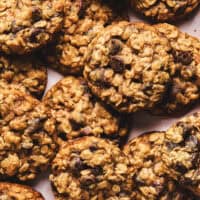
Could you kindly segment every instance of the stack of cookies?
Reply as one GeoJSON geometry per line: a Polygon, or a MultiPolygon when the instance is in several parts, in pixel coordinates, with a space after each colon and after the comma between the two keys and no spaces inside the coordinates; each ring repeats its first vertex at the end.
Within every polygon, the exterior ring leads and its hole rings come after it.
{"type": "Polygon", "coordinates": [[[198,102],[200,95],[200,40],[180,31],[177,27],[166,23],[151,25],[140,22],[129,22],[127,9],[129,4],[142,13],[158,21],[172,20],[186,15],[198,6],[199,0],[181,2],[159,1],[151,2],[140,0],[127,1],[117,0],[23,0],[1,0],[0,5],[0,200],[40,200],[44,199],[41,195],[25,184],[31,181],[51,167],[50,179],[56,200],[172,200],[194,200],[199,198],[194,195],[200,196],[200,177],[199,173],[200,149],[200,113],[181,119],[165,132],[156,131],[144,134],[130,141],[124,145],[129,134],[129,122],[130,114],[140,111],[147,111],[152,114],[167,115],[185,111],[198,102]],[[46,88],[48,77],[47,67],[60,72],[64,77],[43,95],[46,88]]]}

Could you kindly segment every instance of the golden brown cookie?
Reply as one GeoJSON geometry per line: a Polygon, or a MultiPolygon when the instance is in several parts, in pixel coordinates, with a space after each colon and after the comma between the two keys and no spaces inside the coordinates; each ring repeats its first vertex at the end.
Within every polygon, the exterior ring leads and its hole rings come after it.
{"type": "Polygon", "coordinates": [[[118,147],[114,145],[111,141],[94,137],[85,137],[68,142],[61,148],[53,162],[51,167],[52,171],[50,177],[51,182],[53,186],[54,191],[56,200],[90,200],[94,199],[121,200],[132,200],[130,193],[131,180],[129,179],[128,168],[129,164],[128,160],[118,147]]]}
{"type": "Polygon", "coordinates": [[[67,76],[60,81],[50,89],[44,97],[43,102],[48,110],[51,111],[51,119],[54,128],[54,132],[56,132],[58,137],[58,143],[79,137],[92,135],[98,137],[105,137],[110,139],[119,141],[123,137],[127,134],[126,120],[125,116],[124,118],[118,114],[113,112],[112,110],[108,108],[92,95],[87,85],[85,80],[81,77],[77,77],[67,76]]]}
{"type": "Polygon", "coordinates": [[[98,96],[102,100],[116,109],[121,112],[133,113],[134,112],[151,108],[161,101],[167,89],[170,82],[169,69],[169,62],[170,57],[168,51],[170,51],[170,46],[168,40],[163,36],[158,34],[155,28],[146,24],[140,23],[119,22],[108,27],[97,36],[90,45],[86,54],[86,64],[84,70],[84,76],[88,82],[88,84],[94,94],[98,96]]]}
{"type": "Polygon", "coordinates": [[[2,0],[0,4],[1,9],[0,10],[0,51],[9,54],[22,54],[29,53],[38,48],[45,45],[46,43],[50,41],[55,33],[60,30],[62,26],[64,9],[65,0],[42,0],[44,1],[36,0],[2,0]]]}
{"type": "Polygon", "coordinates": [[[0,182],[0,199],[3,200],[44,200],[44,199],[40,193],[32,189],[31,187],[23,185],[16,184],[12,183],[4,182],[0,182]]]}

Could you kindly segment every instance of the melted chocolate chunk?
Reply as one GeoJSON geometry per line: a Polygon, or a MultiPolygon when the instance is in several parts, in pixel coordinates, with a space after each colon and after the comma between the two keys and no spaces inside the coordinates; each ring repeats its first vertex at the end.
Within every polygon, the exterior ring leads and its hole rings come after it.
{"type": "Polygon", "coordinates": [[[175,62],[180,62],[185,65],[187,65],[191,64],[191,63],[193,60],[193,56],[192,52],[188,51],[184,51],[174,50],[173,49],[172,54],[174,58],[175,62]]]}

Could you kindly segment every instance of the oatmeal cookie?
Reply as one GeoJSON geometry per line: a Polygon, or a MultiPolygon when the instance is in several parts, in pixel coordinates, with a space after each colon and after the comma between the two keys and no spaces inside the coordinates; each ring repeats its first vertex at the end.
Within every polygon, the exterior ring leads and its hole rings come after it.
{"type": "Polygon", "coordinates": [[[37,174],[47,169],[49,163],[53,158],[56,150],[56,146],[53,139],[54,135],[48,134],[51,133],[51,125],[48,119],[49,118],[48,113],[44,106],[37,100],[22,91],[17,89],[12,85],[7,85],[6,83],[0,82],[0,181],[9,178],[15,178],[22,181],[30,180],[35,178],[37,174]]]}
{"type": "Polygon", "coordinates": [[[194,114],[186,117],[176,123],[166,131],[165,140],[162,149],[162,160],[164,161],[168,168],[167,172],[172,178],[176,180],[182,185],[186,187],[194,192],[200,197],[200,175],[199,177],[200,169],[199,167],[200,163],[200,113],[194,113],[194,114]]]}
{"type": "Polygon", "coordinates": [[[123,0],[122,2],[119,0],[116,4],[116,0],[106,0],[108,1],[100,0],[66,0],[66,7],[64,26],[61,33],[57,36],[57,40],[45,49],[44,53],[47,58],[47,61],[51,66],[53,68],[65,75],[68,74],[80,74],[82,71],[85,63],[84,62],[83,56],[89,44],[92,40],[104,27],[113,22],[122,19],[127,19],[128,21],[128,16],[124,15],[123,12],[126,12],[126,5],[123,0]]]}
{"type": "Polygon", "coordinates": [[[137,23],[119,22],[108,27],[97,36],[90,45],[86,54],[86,64],[84,70],[84,75],[92,92],[105,102],[113,106],[117,111],[131,113],[140,110],[148,109],[154,107],[162,98],[167,89],[170,82],[169,69],[169,54],[170,46],[167,39],[164,37],[159,35],[154,27],[141,23],[137,23]]]}
{"type": "Polygon", "coordinates": [[[44,199],[40,193],[32,189],[31,187],[23,185],[16,184],[12,183],[4,182],[0,182],[0,199],[3,200],[44,200],[44,199]]]}
{"type": "Polygon", "coordinates": [[[8,83],[17,84],[22,85],[27,91],[29,93],[35,97],[37,98],[41,98],[45,90],[47,82],[47,70],[46,66],[35,57],[26,56],[22,56],[22,57],[0,55],[0,80],[2,80],[8,83]]]}
{"type": "Polygon", "coordinates": [[[198,0],[180,0],[182,1],[176,0],[130,0],[130,3],[134,9],[145,16],[150,18],[156,21],[173,21],[184,17],[193,11],[200,3],[200,1],[198,0]]]}
{"type": "Polygon", "coordinates": [[[178,186],[177,183],[166,176],[166,169],[165,165],[161,159],[161,148],[164,142],[165,134],[164,132],[156,132],[146,133],[130,141],[126,144],[124,148],[124,152],[128,157],[130,161],[131,165],[129,169],[134,183],[132,189],[134,200],[164,200],[168,199],[179,200],[193,200],[194,196],[189,192],[185,191],[178,186]]]}
{"type": "Polygon", "coordinates": [[[53,34],[60,30],[62,26],[63,20],[64,6],[65,0],[11,0],[2,0],[0,3],[0,51],[9,54],[22,54],[29,53],[38,48],[45,45],[46,43],[52,39],[53,34]]]}
{"type": "Polygon", "coordinates": [[[163,113],[168,114],[176,112],[181,111],[190,106],[200,98],[200,40],[180,31],[177,27],[166,23],[164,24],[159,24],[155,26],[160,33],[164,35],[169,39],[172,49],[170,53],[171,54],[170,75],[172,77],[172,81],[167,93],[161,104],[152,112],[157,113],[163,113]]]}
{"type": "Polygon", "coordinates": [[[104,137],[115,140],[119,140],[119,138],[125,136],[127,132],[127,129],[125,123],[126,120],[106,107],[98,100],[92,95],[87,85],[85,80],[81,77],[75,77],[69,76],[64,78],[60,81],[48,91],[43,100],[44,103],[48,110],[50,110],[52,115],[51,119],[54,126],[55,131],[58,136],[58,143],[65,141],[69,139],[73,139],[79,137],[91,135],[99,137],[104,137]]]}
{"type": "Polygon", "coordinates": [[[84,137],[71,141],[67,142],[60,150],[57,155],[52,164],[52,171],[50,177],[52,183],[56,198],[56,200],[62,200],[66,199],[71,200],[93,200],[97,199],[118,200],[131,200],[130,192],[131,182],[129,178],[128,171],[128,167],[129,163],[127,158],[120,150],[118,147],[108,140],[98,138],[94,137],[84,137]]]}

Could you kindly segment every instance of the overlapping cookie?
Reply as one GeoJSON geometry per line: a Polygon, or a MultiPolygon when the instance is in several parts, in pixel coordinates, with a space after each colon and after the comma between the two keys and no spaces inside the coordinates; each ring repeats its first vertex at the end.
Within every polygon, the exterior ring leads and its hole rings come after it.
{"type": "Polygon", "coordinates": [[[39,101],[35,99],[13,85],[9,85],[3,82],[0,82],[0,147],[1,151],[0,162],[0,180],[15,178],[19,180],[24,181],[31,180],[35,178],[37,174],[47,169],[50,162],[54,156],[56,151],[56,145],[54,141],[54,135],[51,135],[51,125],[48,119],[49,119],[48,112],[43,105],[39,103],[39,101]]]}
{"type": "Polygon", "coordinates": [[[89,44],[96,35],[106,26],[110,24],[115,21],[122,19],[128,19],[126,11],[126,2],[117,1],[110,0],[106,1],[102,0],[66,0],[65,7],[65,11],[64,26],[61,33],[58,36],[55,42],[44,50],[47,60],[52,67],[57,70],[63,74],[80,74],[82,71],[85,63],[83,57],[84,54],[89,44]]]}
{"type": "Polygon", "coordinates": [[[169,66],[170,57],[169,52],[171,47],[167,39],[158,33],[154,27],[141,23],[137,23],[119,22],[108,27],[97,36],[90,45],[86,54],[86,64],[84,70],[84,76],[88,82],[88,84],[94,94],[98,96],[101,100],[114,107],[117,111],[130,113],[151,108],[153,108],[157,103],[161,101],[170,83],[169,66]]]}
{"type": "Polygon", "coordinates": [[[198,0],[180,0],[182,1],[174,0],[128,0],[130,1],[130,3],[134,9],[145,16],[155,20],[158,21],[174,21],[180,18],[182,18],[189,14],[190,13],[192,13],[196,7],[200,4],[200,1],[198,0]]]}
{"type": "Polygon", "coordinates": [[[129,178],[128,170],[129,162],[125,155],[121,152],[119,148],[112,143],[111,141],[94,137],[84,137],[66,143],[60,150],[53,161],[52,166],[51,165],[52,171],[50,177],[56,199],[57,200],[82,200],[103,199],[132,200],[130,192],[132,182],[129,178]]]}
{"type": "Polygon", "coordinates": [[[65,0],[42,0],[44,1],[36,0],[8,0],[10,1],[2,0],[0,7],[1,7],[0,12],[0,51],[9,54],[22,54],[29,53],[38,48],[44,45],[52,39],[54,34],[60,30],[62,26],[65,0]]]}
{"type": "Polygon", "coordinates": [[[5,182],[0,182],[0,199],[3,200],[44,200],[44,199],[40,193],[34,190],[30,187],[23,185],[16,184],[5,182]]]}
{"type": "Polygon", "coordinates": [[[44,97],[43,102],[45,106],[51,113],[51,118],[50,118],[54,132],[56,132],[58,137],[58,143],[79,137],[92,135],[98,137],[104,137],[108,138],[112,140],[118,140],[123,137],[127,134],[127,128],[125,122],[126,117],[123,119],[119,114],[115,113],[110,109],[105,107],[101,102],[92,95],[87,85],[85,80],[81,77],[77,77],[67,76],[60,81],[50,89],[44,97]]]}

